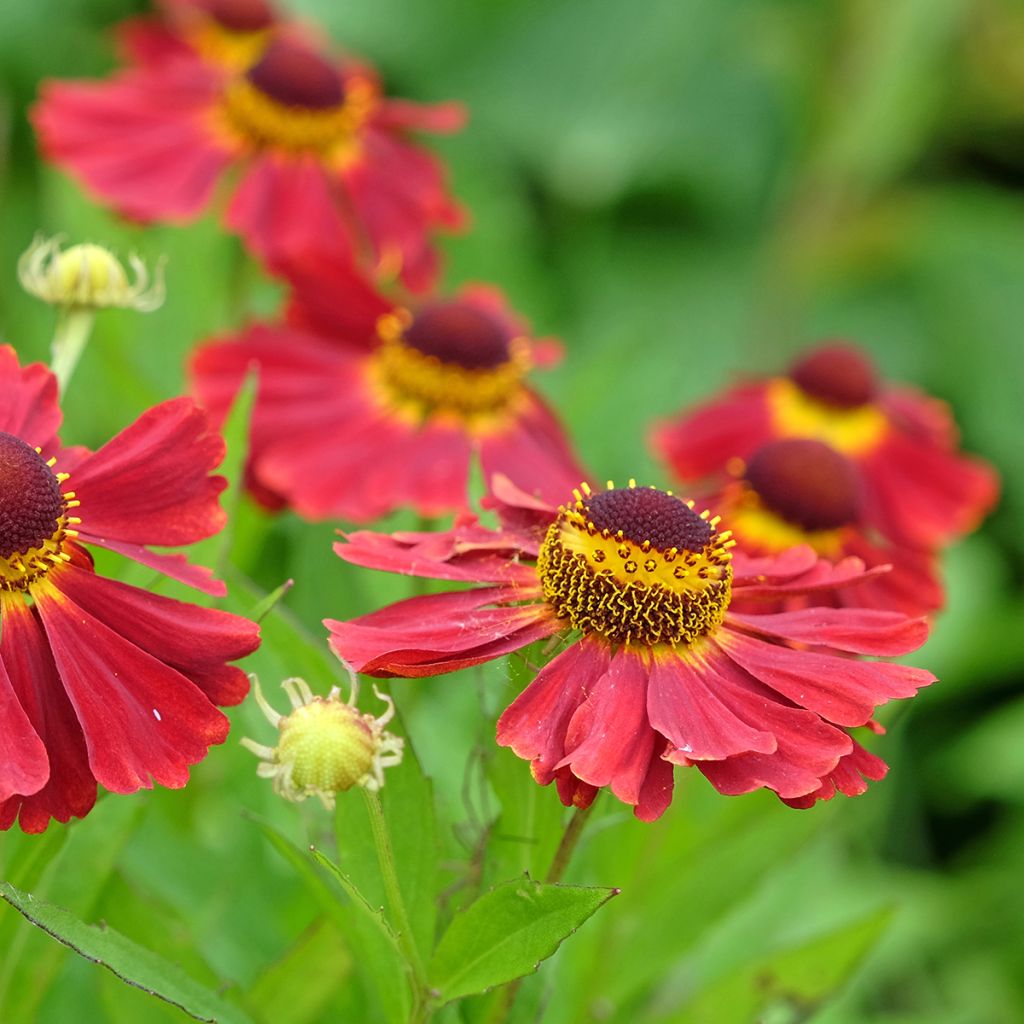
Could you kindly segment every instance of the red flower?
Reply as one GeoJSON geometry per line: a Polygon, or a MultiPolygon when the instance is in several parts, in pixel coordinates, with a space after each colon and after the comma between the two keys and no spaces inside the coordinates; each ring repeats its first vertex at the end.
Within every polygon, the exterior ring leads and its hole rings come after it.
{"type": "Polygon", "coordinates": [[[376,676],[426,676],[479,664],[550,636],[570,641],[500,717],[496,739],[530,762],[538,783],[556,781],[563,802],[584,806],[606,785],[643,820],[657,819],[671,801],[674,764],[697,767],[721,793],[734,795],[765,787],[797,806],[864,789],[863,777],[880,778],[885,766],[855,743],[847,729],[870,724],[875,707],[895,697],[906,697],[935,679],[925,671],[896,664],[856,660],[851,654],[897,655],[918,647],[927,635],[926,623],[894,612],[823,607],[759,614],[751,600],[814,594],[861,580],[868,574],[857,558],[830,565],[804,546],[766,560],[733,555],[728,532],[719,532],[716,518],[663,491],[633,487],[593,493],[586,486],[557,511],[497,480],[504,530],[488,531],[466,517],[447,533],[353,534],[335,549],[348,562],[407,574],[489,584],[482,588],[413,598],[349,622],[326,621],[335,653],[361,671],[376,676]],[[731,598],[744,599],[744,613],[730,609],[731,598]]]}
{"type": "Polygon", "coordinates": [[[731,459],[749,459],[764,442],[779,438],[812,438],[823,441],[855,462],[863,479],[863,523],[896,544],[925,549],[938,547],[972,530],[997,501],[998,481],[994,470],[982,460],[959,453],[956,427],[945,404],[911,389],[881,382],[867,357],[856,347],[836,344],[816,349],[797,362],[787,375],[740,385],[722,396],[655,428],[653,445],[683,481],[723,475],[731,459]]]}
{"type": "MultiPolygon", "coordinates": [[[[933,551],[892,544],[868,529],[863,520],[863,484],[857,464],[821,441],[802,438],[789,438],[765,442],[746,462],[735,458],[727,465],[733,479],[705,500],[727,519],[740,549],[746,554],[759,556],[779,554],[796,545],[807,544],[822,557],[835,562],[847,556],[859,557],[868,567],[890,565],[892,570],[872,577],[857,586],[836,590],[828,603],[900,611],[912,617],[928,614],[943,606],[944,594],[937,573],[936,557],[933,551]]],[[[800,605],[802,598],[789,599],[788,605],[800,605]]]]}
{"type": "Polygon", "coordinates": [[[447,193],[440,164],[407,140],[409,130],[456,131],[464,121],[462,108],[452,103],[429,107],[384,98],[374,72],[352,62],[334,64],[293,34],[278,33],[271,37],[256,60],[243,71],[203,59],[160,59],[123,71],[104,82],[47,82],[32,115],[45,156],[73,174],[97,197],[125,215],[143,221],[187,221],[210,206],[216,186],[229,170],[241,173],[226,212],[226,222],[271,266],[300,254],[323,253],[349,259],[365,255],[379,271],[398,272],[410,289],[426,289],[437,275],[437,256],[429,238],[431,229],[460,227],[463,215],[447,193]]]}
{"type": "Polygon", "coordinates": [[[532,340],[497,290],[478,285],[465,288],[452,299],[425,302],[412,312],[394,306],[336,263],[315,274],[297,274],[287,325],[253,325],[239,337],[203,345],[194,356],[191,367],[194,391],[216,419],[223,418],[249,366],[259,365],[259,391],[251,428],[250,478],[255,491],[271,504],[276,496],[307,518],[339,517],[364,523],[405,505],[428,517],[465,508],[471,456],[478,452],[485,475],[502,472],[524,487],[555,500],[582,475],[554,414],[522,380],[531,366],[551,362],[559,352],[554,342],[532,340]]]}
{"type": "Polygon", "coordinates": [[[217,499],[225,481],[210,473],[223,457],[223,441],[208,431],[206,417],[189,399],[170,400],[150,410],[96,452],[62,448],[55,437],[60,421],[55,378],[40,364],[20,368],[12,348],[0,348],[0,721],[0,828],[9,828],[18,817],[25,832],[43,832],[51,817],[63,822],[87,814],[95,801],[97,782],[112,792],[127,793],[158,784],[176,788],[186,784],[189,769],[228,734],[228,720],[214,705],[238,704],[248,691],[244,672],[225,663],[255,650],[259,629],[246,619],[164,597],[97,575],[85,544],[106,548],[213,594],[224,593],[224,586],[179,555],[157,554],[148,545],[179,547],[216,533],[225,521],[217,499]]]}

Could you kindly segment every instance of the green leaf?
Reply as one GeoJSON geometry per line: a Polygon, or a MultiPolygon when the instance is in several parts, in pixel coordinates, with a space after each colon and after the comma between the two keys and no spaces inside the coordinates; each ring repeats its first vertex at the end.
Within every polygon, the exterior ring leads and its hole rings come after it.
{"type": "Polygon", "coordinates": [[[677,1016],[670,1018],[671,1024],[747,1024],[751,1021],[765,1019],[765,1014],[786,1011],[800,1019],[806,1019],[847,981],[882,936],[891,918],[891,910],[883,909],[800,945],[767,955],[723,976],[706,988],[677,1016]]]}
{"type": "Polygon", "coordinates": [[[110,928],[86,924],[66,909],[34,897],[7,883],[0,883],[0,896],[33,924],[86,959],[105,967],[126,983],[176,1006],[195,1019],[208,1022],[247,1022],[251,1019],[239,1009],[223,1001],[214,993],[199,984],[174,965],[110,928]]]}
{"type": "Polygon", "coordinates": [[[540,962],[553,954],[562,941],[620,890],[606,888],[547,885],[525,877],[504,882],[481,897],[454,918],[438,945],[428,971],[432,987],[437,990],[439,1003],[482,992],[536,970],[540,962]]]}
{"type": "Polygon", "coordinates": [[[376,992],[384,1018],[397,1024],[407,1019],[411,1002],[404,961],[396,940],[380,910],[370,905],[348,876],[320,851],[310,848],[312,859],[270,824],[253,818],[274,847],[297,872],[345,939],[354,956],[354,963],[361,976],[368,981],[371,993],[376,992]],[[320,865],[340,887],[340,891],[315,867],[313,861],[320,865]]]}

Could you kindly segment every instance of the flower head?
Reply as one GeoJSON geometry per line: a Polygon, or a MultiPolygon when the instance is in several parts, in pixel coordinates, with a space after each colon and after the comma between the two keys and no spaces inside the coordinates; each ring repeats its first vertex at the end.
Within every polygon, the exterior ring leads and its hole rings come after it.
{"type": "Polygon", "coordinates": [[[109,250],[92,243],[77,244],[61,251],[59,237],[48,239],[37,237],[18,261],[19,280],[25,290],[52,305],[78,310],[91,310],[109,307],[129,308],[141,312],[152,312],[163,303],[165,295],[162,262],[158,263],[152,282],[144,262],[134,253],[127,258],[134,279],[130,280],[122,264],[109,250]]]}
{"type": "MultiPolygon", "coordinates": [[[[155,60],[121,72],[107,82],[46,82],[33,116],[45,156],[74,174],[92,193],[127,216],[143,221],[180,221],[194,218],[208,206],[218,182],[229,173],[238,180],[226,213],[227,225],[240,234],[254,253],[271,265],[320,253],[351,260],[365,252],[380,273],[399,273],[407,286],[421,291],[435,279],[438,259],[429,237],[434,229],[459,227],[463,214],[447,193],[440,164],[409,141],[409,131],[456,131],[463,122],[462,108],[452,104],[425,107],[384,98],[374,71],[352,61],[339,62],[296,32],[264,31],[244,65],[197,59],[155,60]]],[[[201,7],[201,17],[216,9],[223,20],[222,5],[201,7]]]]}
{"type": "Polygon", "coordinates": [[[60,423],[55,377],[39,364],[21,367],[9,346],[0,349],[0,816],[4,830],[18,818],[25,832],[43,831],[50,820],[85,816],[95,802],[97,782],[112,792],[128,793],[157,784],[178,788],[186,783],[190,767],[227,736],[228,720],[215,706],[239,703],[249,688],[243,672],[227,663],[252,652],[258,644],[257,625],[237,616],[157,595],[96,574],[88,547],[104,547],[209,593],[223,594],[223,585],[179,554],[157,553],[149,545],[179,547],[216,533],[225,521],[217,499],[225,481],[211,473],[223,457],[223,441],[209,431],[205,415],[188,399],[171,400],[150,410],[96,452],[62,446],[55,435],[60,423]]]}
{"type": "MultiPolygon", "coordinates": [[[[706,498],[728,521],[741,550],[752,556],[778,556],[795,545],[806,544],[822,557],[835,561],[848,556],[860,557],[868,567],[890,565],[890,571],[871,577],[854,587],[837,589],[828,600],[837,604],[901,611],[912,616],[929,614],[942,606],[944,598],[933,551],[889,542],[868,527],[863,518],[864,488],[861,471],[854,461],[823,442],[808,438],[785,438],[767,441],[745,461],[737,458],[728,463],[729,480],[706,498]]],[[[788,603],[799,605],[803,598],[795,597],[788,603]]]]}
{"type": "Polygon", "coordinates": [[[528,370],[557,358],[557,345],[533,337],[495,289],[477,285],[406,308],[394,306],[340,264],[330,263],[313,273],[296,274],[287,324],[251,326],[239,337],[204,344],[192,357],[193,390],[217,421],[225,415],[251,364],[260,366],[259,390],[253,414],[249,472],[254,491],[272,501],[285,502],[308,518],[340,517],[363,523],[405,505],[428,517],[466,508],[470,460],[478,453],[485,475],[500,472],[554,500],[582,475],[559,422],[525,380],[528,370]]]}
{"type": "Polygon", "coordinates": [[[292,712],[283,717],[266,702],[257,680],[253,678],[255,699],[268,720],[280,732],[277,747],[269,747],[244,737],[242,744],[262,759],[257,774],[273,780],[274,790],[286,799],[297,802],[316,795],[328,811],[334,808],[335,794],[359,786],[375,792],[384,785],[383,769],[401,763],[405,741],[384,729],[394,715],[393,702],[375,687],[374,692],[388,707],[379,717],[359,712],[356,706],[358,687],[353,675],[350,698],[343,702],[338,687],[333,687],[326,698],[315,696],[303,679],[291,678],[282,683],[292,706],[292,712]]]}
{"type": "Polygon", "coordinates": [[[928,672],[900,665],[862,661],[849,655],[896,655],[917,648],[927,636],[927,623],[896,612],[822,606],[820,596],[881,574],[852,557],[831,565],[805,545],[768,559],[741,555],[717,517],[671,494],[651,488],[580,489],[556,509],[496,477],[494,501],[504,527],[494,532],[464,516],[449,533],[352,534],[335,551],[351,563],[414,575],[487,584],[480,588],[414,598],[348,622],[327,620],[334,651],[370,676],[426,676],[478,664],[552,636],[565,645],[499,719],[497,740],[531,762],[538,783],[556,782],[563,802],[584,806],[606,785],[644,821],[659,817],[671,800],[674,765],[697,767],[723,794],[738,794],[764,786],[795,806],[865,790],[864,778],[881,778],[886,766],[852,739],[849,729],[870,724],[876,707],[895,697],[906,697],[934,680],[928,672]],[[809,607],[783,612],[773,610],[779,601],[801,594],[809,607]]]}
{"type": "Polygon", "coordinates": [[[742,384],[713,400],[659,425],[653,433],[654,447],[680,478],[689,483],[709,479],[722,482],[733,459],[748,460],[767,442],[780,439],[814,439],[849,459],[860,473],[859,521],[892,543],[919,549],[936,548],[970,531],[992,507],[998,495],[998,479],[991,465],[958,451],[957,431],[946,405],[919,392],[884,382],[864,352],[849,344],[828,344],[806,353],[784,375],[742,384]]]}

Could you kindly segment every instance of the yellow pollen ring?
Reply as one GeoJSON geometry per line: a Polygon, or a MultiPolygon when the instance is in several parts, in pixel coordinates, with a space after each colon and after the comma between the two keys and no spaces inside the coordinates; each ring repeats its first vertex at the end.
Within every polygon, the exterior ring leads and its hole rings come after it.
{"type": "MultiPolygon", "coordinates": [[[[17,551],[6,557],[0,556],[0,591],[13,592],[25,592],[54,566],[71,560],[71,556],[63,551],[64,541],[78,537],[79,531],[68,527],[81,525],[81,517],[68,515],[69,509],[80,505],[73,491],[62,492],[63,509],[56,521],[51,535],[24,551],[17,551]]],[[[62,483],[70,477],[68,473],[55,473],[56,480],[62,483]]],[[[46,465],[52,469],[57,459],[53,457],[46,461],[46,465]]]]}
{"type": "Polygon", "coordinates": [[[575,506],[562,506],[542,545],[537,565],[545,597],[558,615],[585,633],[598,633],[611,642],[629,644],[689,644],[720,626],[731,597],[731,549],[736,545],[729,531],[718,533],[708,511],[700,515],[712,526],[712,537],[701,551],[656,548],[649,540],[638,543],[627,538],[621,530],[598,529],[588,517],[585,499],[591,492],[585,483],[575,494],[575,506]]]}
{"type": "Polygon", "coordinates": [[[357,148],[357,132],[369,116],[376,102],[376,92],[370,83],[359,80],[347,82],[344,102],[334,107],[318,109],[283,104],[256,87],[243,76],[238,76],[227,86],[219,113],[224,126],[235,140],[248,149],[280,149],[293,153],[314,152],[330,160],[344,163],[354,158],[357,148]]]}
{"type": "Polygon", "coordinates": [[[384,403],[417,423],[428,417],[450,415],[469,429],[486,430],[505,414],[521,394],[520,385],[532,362],[529,343],[524,337],[513,338],[509,343],[509,359],[492,367],[468,368],[425,353],[404,342],[403,333],[411,322],[411,316],[404,309],[379,317],[378,332],[381,343],[370,363],[371,382],[384,403]]]}
{"type": "Polygon", "coordinates": [[[888,428],[888,418],[875,404],[871,403],[847,409],[829,405],[807,394],[788,378],[774,378],[767,385],[767,399],[773,425],[780,436],[820,440],[845,455],[856,456],[868,452],[882,441],[888,428]]]}
{"type": "Polygon", "coordinates": [[[209,62],[231,70],[242,70],[257,62],[261,56],[271,36],[271,29],[261,29],[254,31],[233,31],[218,24],[212,19],[204,19],[203,24],[188,32],[188,39],[193,48],[209,62]]]}

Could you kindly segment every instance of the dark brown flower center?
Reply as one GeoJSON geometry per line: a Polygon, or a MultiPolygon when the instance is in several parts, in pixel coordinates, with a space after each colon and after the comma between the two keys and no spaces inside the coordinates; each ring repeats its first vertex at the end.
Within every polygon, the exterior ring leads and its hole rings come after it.
{"type": "Polygon", "coordinates": [[[857,469],[850,460],[824,443],[809,439],[787,439],[767,443],[747,463],[745,479],[767,508],[788,522],[810,531],[834,529],[856,521],[860,516],[862,496],[861,482],[857,469]]]}
{"type": "Polygon", "coordinates": [[[257,32],[271,27],[277,20],[274,10],[265,0],[206,0],[205,9],[211,18],[223,28],[233,32],[257,32]]]}
{"type": "Polygon", "coordinates": [[[819,348],[811,352],[795,363],[790,372],[790,377],[799,388],[810,396],[830,405],[842,408],[853,408],[867,403],[873,399],[877,390],[877,376],[874,366],[865,354],[854,346],[838,343],[819,348]]]}
{"type": "Polygon", "coordinates": [[[617,488],[598,493],[590,497],[586,504],[586,515],[599,531],[608,530],[612,535],[621,530],[624,537],[638,545],[648,540],[652,546],[662,551],[673,549],[695,552],[702,551],[710,541],[713,531],[709,523],[678,497],[652,488],[617,488]]]}
{"type": "Polygon", "coordinates": [[[60,485],[54,473],[33,447],[16,437],[0,431],[0,558],[7,559],[39,549],[59,531],[61,517],[65,510],[65,502],[60,485]]]}
{"type": "Polygon", "coordinates": [[[345,100],[345,90],[338,70],[316,52],[291,40],[279,38],[271,41],[260,60],[245,73],[247,81],[261,92],[283,106],[321,111],[339,107],[345,100]]]}
{"type": "Polygon", "coordinates": [[[469,370],[493,369],[507,362],[510,356],[510,338],[505,328],[488,314],[471,306],[454,302],[428,305],[416,313],[412,322],[403,332],[403,341],[425,355],[434,357],[443,363],[456,365],[469,370]]]}
{"type": "Polygon", "coordinates": [[[717,518],[694,512],[689,502],[650,488],[610,489],[597,495],[583,484],[572,505],[562,506],[554,523],[549,528],[538,556],[537,569],[544,595],[558,616],[586,634],[598,634],[614,644],[675,645],[692,643],[720,626],[731,597],[731,534],[717,532],[717,518]]]}

